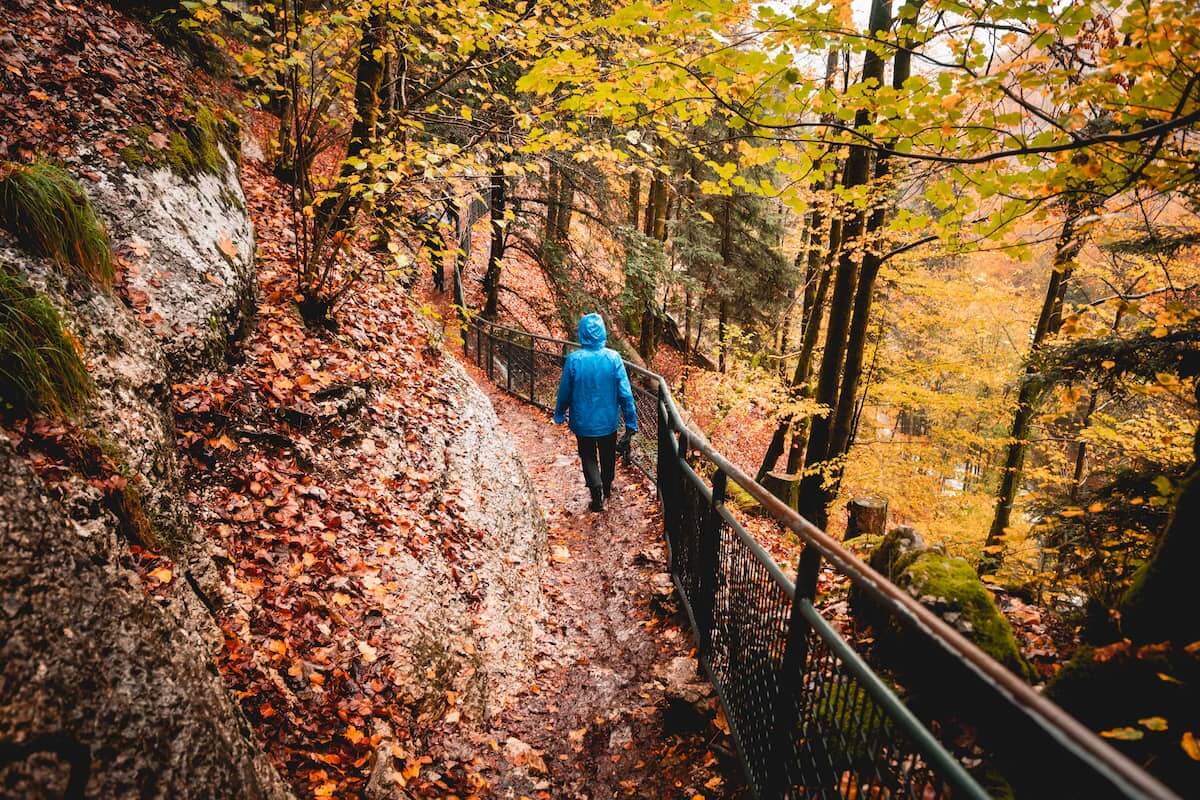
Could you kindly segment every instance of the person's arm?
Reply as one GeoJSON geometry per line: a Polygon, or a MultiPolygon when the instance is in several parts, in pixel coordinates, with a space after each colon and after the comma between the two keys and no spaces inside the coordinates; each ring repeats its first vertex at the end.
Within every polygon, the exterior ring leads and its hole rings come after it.
{"type": "Polygon", "coordinates": [[[571,402],[572,384],[571,376],[572,364],[569,357],[564,363],[557,392],[556,403],[553,418],[554,424],[563,424],[571,402]]]}
{"type": "Polygon", "coordinates": [[[618,357],[616,361],[618,384],[618,396],[620,403],[621,411],[627,433],[638,430],[637,412],[634,398],[624,362],[618,357]]]}

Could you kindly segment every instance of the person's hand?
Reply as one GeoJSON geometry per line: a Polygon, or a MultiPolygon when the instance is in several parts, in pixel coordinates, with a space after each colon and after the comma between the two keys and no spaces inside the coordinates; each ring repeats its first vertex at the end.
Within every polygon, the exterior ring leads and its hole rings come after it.
{"type": "Polygon", "coordinates": [[[616,453],[628,459],[631,453],[631,441],[635,431],[630,429],[626,429],[623,435],[616,445],[616,453]]]}

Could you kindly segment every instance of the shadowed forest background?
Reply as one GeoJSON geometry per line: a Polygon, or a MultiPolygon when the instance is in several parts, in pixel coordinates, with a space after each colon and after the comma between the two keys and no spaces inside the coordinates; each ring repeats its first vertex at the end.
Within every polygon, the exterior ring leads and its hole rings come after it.
{"type": "MultiPolygon", "coordinates": [[[[0,407],[7,499],[5,614],[0,792],[52,797],[37,752],[71,763],[57,790],[85,781],[89,796],[167,796],[196,774],[179,765],[150,780],[175,725],[198,731],[180,750],[203,750],[204,731],[231,731],[227,752],[194,757],[210,777],[190,796],[502,796],[575,796],[594,787],[631,796],[743,797],[728,725],[698,672],[684,622],[651,576],[663,574],[652,485],[628,477],[626,516],[586,535],[619,538],[628,560],[576,545],[575,487],[533,421],[456,359],[472,320],[569,340],[582,313],[603,314],[614,350],[666,379],[690,424],[747,474],[1183,797],[1200,787],[1200,626],[1194,590],[1200,543],[1200,6],[1185,0],[1048,3],[993,0],[550,2],[527,0],[38,3],[7,0],[0,7],[0,407]],[[636,631],[574,645],[613,648],[657,680],[644,705],[693,710],[640,731],[634,689],[579,695],[600,704],[618,696],[630,713],[603,721],[581,701],[560,714],[540,640],[573,591],[602,605],[601,589],[577,590],[611,567],[621,613],[636,631]],[[32,693],[41,698],[91,696],[88,672],[153,653],[124,685],[152,692],[158,668],[179,679],[147,755],[78,771],[88,740],[109,730],[50,701],[23,706],[32,661],[49,640],[70,665],[32,693]],[[91,589],[65,589],[61,619],[38,610],[80,562],[102,566],[91,589]],[[123,617],[146,614],[146,645],[125,643],[101,614],[123,617]],[[97,649],[73,652],[58,632],[74,627],[97,649]],[[551,593],[534,588],[548,569],[561,570],[551,593]],[[669,629],[653,648],[635,637],[669,629]],[[40,546],[29,531],[58,529],[40,546]]],[[[821,573],[821,610],[864,653],[884,653],[885,627],[847,585],[821,573]]],[[[802,543],[731,482],[727,503],[790,577],[800,568],[802,543]]],[[[558,674],[558,691],[599,678],[586,671],[558,674]]],[[[113,687],[99,707],[131,714],[113,687]]],[[[972,753],[974,732],[960,730],[957,752],[972,753]]]]}

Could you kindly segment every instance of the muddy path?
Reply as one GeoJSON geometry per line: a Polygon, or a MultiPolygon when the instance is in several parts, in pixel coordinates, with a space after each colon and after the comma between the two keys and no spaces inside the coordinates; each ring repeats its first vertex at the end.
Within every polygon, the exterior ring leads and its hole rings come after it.
{"type": "Polygon", "coordinates": [[[493,720],[491,735],[495,748],[482,771],[494,796],[576,798],[639,797],[725,798],[742,796],[740,770],[710,687],[698,671],[693,642],[667,576],[660,515],[652,484],[632,467],[620,465],[613,495],[603,513],[590,513],[572,436],[566,428],[552,425],[546,413],[504,394],[476,370],[472,376],[490,396],[505,429],[516,440],[549,529],[550,563],[542,578],[546,612],[539,637],[536,683],[493,720]]]}

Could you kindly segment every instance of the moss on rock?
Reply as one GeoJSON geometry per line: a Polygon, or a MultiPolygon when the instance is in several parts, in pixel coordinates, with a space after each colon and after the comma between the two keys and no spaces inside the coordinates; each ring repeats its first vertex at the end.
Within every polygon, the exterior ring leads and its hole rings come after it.
{"type": "Polygon", "coordinates": [[[872,697],[857,681],[839,682],[829,681],[820,687],[810,713],[812,721],[817,724],[826,754],[838,767],[847,768],[858,762],[874,760],[873,745],[891,740],[893,735],[891,719],[879,711],[872,697]]]}
{"type": "Polygon", "coordinates": [[[226,153],[235,160],[239,153],[240,121],[229,112],[216,110],[203,105],[196,105],[191,121],[181,130],[175,130],[165,134],[165,144],[161,138],[155,142],[155,132],[145,125],[134,125],[125,132],[132,142],[119,152],[123,160],[129,168],[167,168],[178,175],[191,176],[203,173],[219,175],[223,172],[225,163],[219,147],[224,146],[226,153]]]}
{"type": "Polygon", "coordinates": [[[916,555],[898,575],[898,583],[921,602],[935,611],[990,656],[1029,681],[1035,680],[1037,675],[1021,654],[1010,624],[1001,612],[992,595],[966,560],[952,557],[934,550],[927,550],[916,555]]]}
{"type": "MultiPolygon", "coordinates": [[[[912,528],[898,527],[889,532],[870,556],[869,565],[936,613],[989,655],[1028,681],[1035,681],[1038,675],[1023,657],[1010,625],[999,609],[992,595],[966,560],[949,556],[937,548],[930,548],[912,528]]],[[[855,612],[861,621],[870,625],[886,640],[898,645],[897,652],[902,652],[905,633],[888,614],[861,591],[853,591],[850,598],[855,612]]]]}
{"type": "Polygon", "coordinates": [[[739,511],[752,514],[762,512],[761,507],[757,500],[738,484],[731,479],[726,482],[726,504],[739,511]]]}

